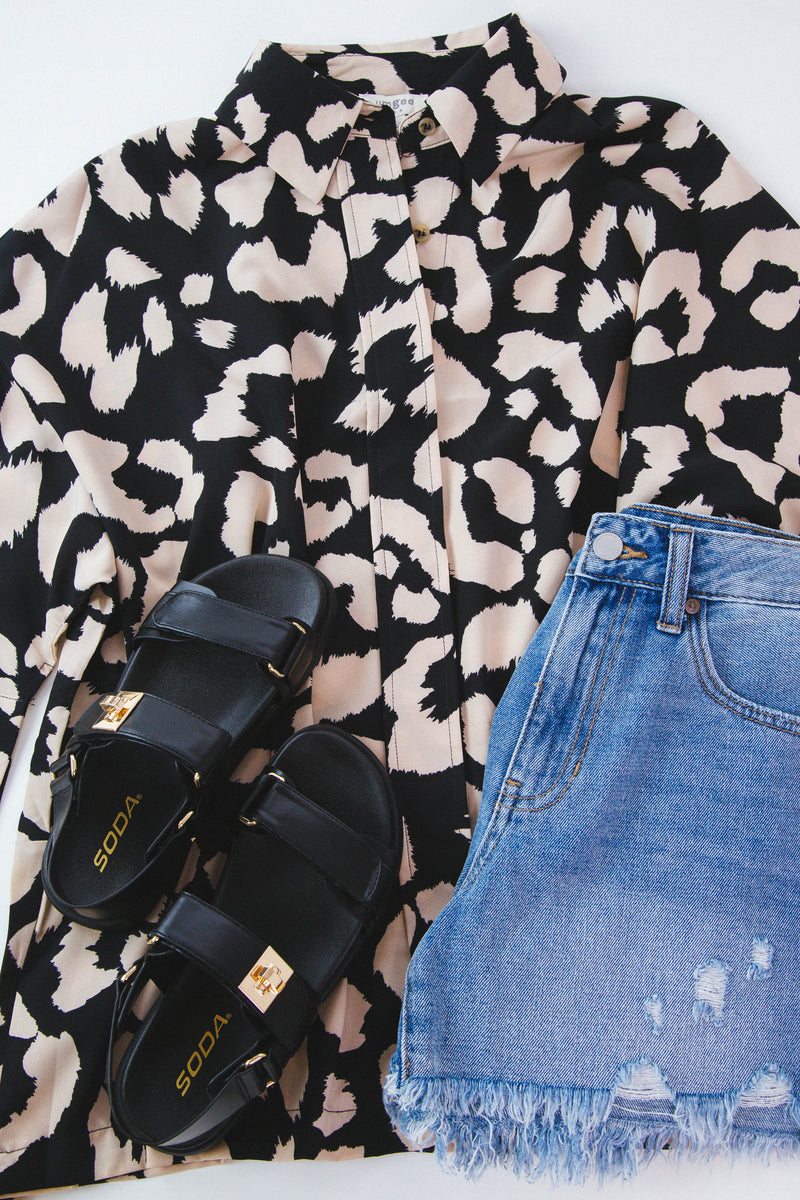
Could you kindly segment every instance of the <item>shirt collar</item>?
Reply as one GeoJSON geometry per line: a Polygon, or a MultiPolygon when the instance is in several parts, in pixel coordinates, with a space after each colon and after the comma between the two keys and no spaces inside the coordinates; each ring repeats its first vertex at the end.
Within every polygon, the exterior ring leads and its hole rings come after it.
{"type": "Polygon", "coordinates": [[[514,14],[465,33],[384,46],[298,47],[261,43],[216,114],[219,123],[236,131],[250,149],[295,188],[317,203],[322,199],[348,139],[362,111],[375,110],[356,93],[419,91],[419,71],[436,83],[427,93],[429,108],[478,184],[482,184],[529,131],[533,122],[561,90],[565,71],[519,17],[514,14]]]}

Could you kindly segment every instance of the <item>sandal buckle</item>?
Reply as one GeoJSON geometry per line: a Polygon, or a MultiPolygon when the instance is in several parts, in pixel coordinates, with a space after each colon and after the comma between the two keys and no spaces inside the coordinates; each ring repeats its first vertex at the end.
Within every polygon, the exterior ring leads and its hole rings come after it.
{"type": "Polygon", "coordinates": [[[51,775],[52,784],[59,783],[67,772],[70,778],[75,779],[78,767],[76,754],[70,753],[62,756],[50,763],[51,775]]]}
{"type": "Polygon", "coordinates": [[[266,1011],[284,987],[293,974],[293,970],[272,947],[268,946],[239,985],[240,992],[262,1013],[266,1011]]]}
{"type": "Polygon", "coordinates": [[[299,636],[295,638],[293,644],[282,656],[280,667],[276,666],[273,662],[265,660],[264,665],[271,676],[277,681],[279,686],[290,686],[291,677],[298,661],[302,656],[309,634],[308,629],[299,621],[292,619],[287,619],[289,624],[296,630],[299,636]]]}
{"type": "Polygon", "coordinates": [[[239,816],[240,823],[248,827],[258,827],[258,821],[250,818],[247,814],[252,805],[265,799],[271,789],[276,784],[270,780],[284,784],[288,782],[284,773],[278,770],[270,770],[262,777],[260,785],[247,799],[244,804],[239,816]]]}
{"type": "Polygon", "coordinates": [[[103,730],[117,731],[143,697],[143,692],[124,691],[114,694],[106,695],[98,701],[105,715],[96,721],[91,728],[103,730]]]}

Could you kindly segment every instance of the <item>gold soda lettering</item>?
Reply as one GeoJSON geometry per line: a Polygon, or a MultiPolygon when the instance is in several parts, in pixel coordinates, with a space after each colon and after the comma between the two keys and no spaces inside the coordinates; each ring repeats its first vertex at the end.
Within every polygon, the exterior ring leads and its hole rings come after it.
{"type": "Polygon", "coordinates": [[[231,1019],[232,1013],[223,1016],[215,1013],[213,1028],[205,1031],[199,1041],[197,1047],[192,1053],[186,1064],[185,1069],[181,1071],[176,1081],[176,1085],[182,1096],[186,1095],[193,1080],[198,1074],[219,1038],[220,1031],[231,1019]]]}
{"type": "Polygon", "coordinates": [[[141,795],[135,797],[128,795],[125,800],[125,808],[117,813],[110,827],[103,840],[102,845],[95,855],[93,862],[101,873],[105,870],[109,860],[118,846],[121,839],[127,830],[136,807],[141,802],[141,795]]]}

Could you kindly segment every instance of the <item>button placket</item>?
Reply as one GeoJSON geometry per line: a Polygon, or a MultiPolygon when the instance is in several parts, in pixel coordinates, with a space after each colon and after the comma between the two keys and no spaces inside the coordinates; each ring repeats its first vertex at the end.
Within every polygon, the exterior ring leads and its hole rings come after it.
{"type": "Polygon", "coordinates": [[[443,795],[453,788],[445,803],[463,808],[466,793],[447,555],[445,546],[442,470],[439,454],[431,327],[396,138],[368,138],[350,144],[339,166],[343,213],[364,349],[370,503],[379,627],[392,633],[380,639],[389,767],[396,771],[440,774],[443,795]],[[424,715],[435,673],[438,707],[444,718],[432,722],[424,715]],[[420,596],[419,620],[397,620],[415,594],[420,596]],[[421,591],[421,572],[427,583],[421,591]]]}

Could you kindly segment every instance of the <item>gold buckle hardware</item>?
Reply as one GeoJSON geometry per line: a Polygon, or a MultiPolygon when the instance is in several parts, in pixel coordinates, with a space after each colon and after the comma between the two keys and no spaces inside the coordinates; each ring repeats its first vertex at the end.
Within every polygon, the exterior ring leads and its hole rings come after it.
{"type": "MultiPolygon", "coordinates": [[[[286,777],[280,770],[272,770],[267,772],[267,777],[277,780],[283,783],[287,782],[286,777]]],[[[242,813],[239,816],[240,823],[248,827],[253,827],[257,826],[257,821],[253,820],[242,813]]]]}
{"type": "Polygon", "coordinates": [[[247,1059],[242,1065],[245,1069],[251,1067],[260,1061],[266,1059],[267,1055],[263,1052],[255,1055],[247,1059]]]}
{"type": "Polygon", "coordinates": [[[117,731],[143,697],[143,692],[120,692],[102,697],[99,702],[105,715],[97,720],[93,725],[93,729],[117,731]]]}
{"type": "MultiPolygon", "coordinates": [[[[283,681],[287,679],[286,673],[280,670],[270,662],[266,662],[267,671],[276,678],[283,681]]],[[[306,627],[298,621],[291,619],[289,623],[295,627],[304,638],[308,635],[308,631],[306,627]]]]}
{"type": "Polygon", "coordinates": [[[293,973],[293,969],[282,959],[272,947],[268,946],[239,985],[239,989],[261,1012],[265,1012],[282,990],[293,973]]]}
{"type": "MultiPolygon", "coordinates": [[[[77,757],[73,754],[68,755],[68,771],[70,778],[74,778],[77,774],[77,757]]],[[[51,771],[51,777],[54,782],[60,780],[62,777],[62,772],[53,768],[51,771]]]]}

